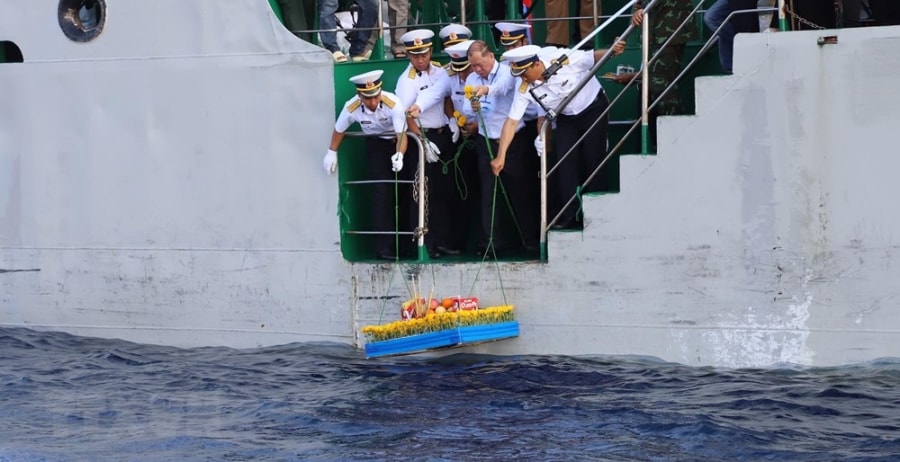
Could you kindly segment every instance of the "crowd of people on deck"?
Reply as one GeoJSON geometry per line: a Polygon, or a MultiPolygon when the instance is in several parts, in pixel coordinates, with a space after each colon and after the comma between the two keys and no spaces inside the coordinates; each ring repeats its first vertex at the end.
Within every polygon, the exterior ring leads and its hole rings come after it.
{"type": "MultiPolygon", "coordinates": [[[[336,171],[338,151],[347,129],[355,122],[371,137],[365,138],[369,176],[375,181],[371,205],[374,229],[385,233],[376,235],[375,256],[394,261],[402,251],[390,231],[395,230],[395,220],[402,216],[402,229],[415,228],[417,205],[408,192],[394,201],[393,179],[413,180],[418,168],[420,145],[424,150],[427,205],[427,233],[423,236],[430,258],[459,255],[466,250],[468,219],[477,219],[478,239],[475,255],[495,257],[514,250],[538,254],[539,228],[539,155],[548,155],[548,164],[556,165],[555,155],[573,150],[568,161],[561,164],[552,186],[552,213],[563,212],[555,228],[578,228],[577,204],[565,204],[606,157],[607,117],[601,117],[609,102],[598,80],[590,77],[592,67],[608,50],[568,50],[528,45],[527,24],[499,23],[497,27],[504,50],[500,60],[485,40],[471,40],[472,31],[461,24],[449,24],[436,35],[429,29],[415,29],[400,37],[409,63],[398,79],[392,92],[386,90],[381,69],[350,77],[357,94],[345,103],[338,117],[323,166],[328,174],[336,171]],[[552,149],[543,148],[548,144],[538,135],[546,112],[555,108],[583,79],[588,83],[553,121],[552,149]],[[432,60],[436,38],[451,59],[446,67],[432,60]],[[564,51],[567,55],[566,64],[550,77],[542,75],[564,51]],[[467,194],[460,194],[459,178],[463,178],[467,194]],[[510,220],[499,218],[498,213],[509,213],[510,220]],[[395,212],[398,202],[404,213],[395,212]],[[587,138],[576,146],[583,134],[587,138]]],[[[625,42],[619,40],[611,46],[614,56],[624,52],[625,42]]]]}
{"type": "MultiPolygon", "coordinates": [[[[357,94],[342,105],[322,167],[332,175],[338,166],[338,151],[346,131],[356,123],[367,136],[365,140],[367,175],[374,182],[371,203],[376,257],[387,260],[398,260],[406,252],[393,231],[416,229],[419,213],[415,188],[395,189],[396,179],[409,183],[417,178],[420,145],[424,151],[427,205],[424,241],[430,258],[461,255],[467,249],[469,228],[477,229],[476,257],[500,257],[511,251],[537,256],[540,232],[539,199],[541,155],[555,172],[548,180],[549,196],[548,210],[553,229],[581,229],[578,199],[583,192],[604,191],[595,174],[607,157],[608,98],[598,78],[590,78],[594,64],[609,50],[575,50],[529,44],[529,24],[504,21],[494,24],[501,50],[494,50],[484,40],[473,40],[472,30],[461,24],[449,24],[436,35],[429,28],[405,31],[391,48],[395,56],[409,61],[390,92],[385,87],[382,69],[350,77],[357,94]],[[451,61],[444,67],[432,59],[436,38],[451,61]],[[558,115],[554,111],[565,98],[575,94],[558,115]],[[542,124],[551,122],[552,128],[542,133],[542,124]]],[[[694,10],[693,0],[657,0],[651,20],[650,56],[666,46],[651,65],[650,100],[655,100],[679,73],[685,45],[697,32],[690,18],[694,10]]],[[[719,36],[719,52],[723,71],[731,72],[731,45],[736,32],[760,32],[759,19],[754,13],[755,31],[731,13],[757,7],[757,0],[715,0],[707,13],[705,24],[719,36]]],[[[668,92],[651,112],[651,117],[682,113],[676,90],[668,92]]],[[[367,38],[362,35],[351,41],[350,57],[365,59],[367,38]]],[[[643,22],[643,1],[635,4],[631,22],[637,27],[643,22]]],[[[612,57],[623,53],[626,43],[617,39],[610,47],[612,57]]],[[[640,72],[613,76],[622,85],[639,76],[640,72]]],[[[804,9],[803,0],[789,0],[796,14],[804,9]]],[[[332,42],[323,38],[326,49],[332,42]]]]}

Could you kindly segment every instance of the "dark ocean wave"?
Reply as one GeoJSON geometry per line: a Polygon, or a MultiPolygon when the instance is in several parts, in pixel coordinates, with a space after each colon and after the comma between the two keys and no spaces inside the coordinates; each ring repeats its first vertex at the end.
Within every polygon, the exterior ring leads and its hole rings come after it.
{"type": "Polygon", "coordinates": [[[900,451],[900,361],[892,358],[838,368],[804,368],[787,365],[769,369],[732,370],[690,367],[646,358],[533,356],[501,357],[462,354],[435,358],[408,357],[367,361],[358,350],[336,344],[296,344],[245,350],[222,348],[181,349],[13,329],[0,329],[0,461],[113,460],[607,460],[619,461],[846,460],[895,460],[900,451]]]}

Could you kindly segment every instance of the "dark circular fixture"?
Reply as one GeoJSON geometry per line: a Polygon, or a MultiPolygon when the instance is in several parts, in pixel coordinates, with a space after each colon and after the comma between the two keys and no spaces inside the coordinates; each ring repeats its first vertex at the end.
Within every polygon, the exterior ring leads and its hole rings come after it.
{"type": "Polygon", "coordinates": [[[63,33],[70,39],[77,42],[88,42],[96,38],[102,33],[106,20],[106,0],[60,0],[58,8],[58,20],[63,33]]]}

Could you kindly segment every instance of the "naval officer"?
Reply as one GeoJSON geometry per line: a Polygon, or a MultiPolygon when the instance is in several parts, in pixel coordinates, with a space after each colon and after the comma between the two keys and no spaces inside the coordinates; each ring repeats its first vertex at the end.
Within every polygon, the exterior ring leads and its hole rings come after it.
{"type": "Polygon", "coordinates": [[[472,31],[466,26],[459,24],[451,23],[440,30],[438,34],[442,42],[442,47],[445,51],[452,45],[471,39],[472,35],[472,31]]]}
{"type": "MultiPolygon", "coordinates": [[[[603,115],[602,119],[592,128],[608,106],[608,99],[597,78],[590,78],[582,89],[558,115],[553,135],[554,149],[548,153],[548,165],[553,166],[574,146],[576,141],[584,134],[585,138],[559,166],[550,180],[550,187],[557,192],[551,195],[551,218],[562,211],[562,216],[553,227],[557,229],[574,228],[580,226],[576,215],[578,208],[577,201],[563,210],[563,205],[578,192],[578,188],[606,157],[608,115],[603,115]]],[[[519,79],[516,92],[516,96],[501,134],[498,155],[492,162],[494,173],[498,174],[503,170],[508,149],[520,120],[531,102],[539,104],[545,112],[556,108],[575,88],[578,83],[586,77],[591,77],[591,67],[608,51],[603,49],[590,51],[571,50],[567,60],[557,72],[545,80],[543,73],[559,55],[560,50],[556,48],[542,48],[532,44],[507,51],[503,55],[509,63],[511,73],[519,79]]],[[[622,54],[625,46],[624,41],[618,41],[613,47],[614,55],[622,54]]],[[[588,191],[593,190],[592,185],[588,185],[588,191]]]]}
{"type": "MultiPolygon", "coordinates": [[[[394,204],[399,202],[401,211],[409,207],[403,203],[409,203],[408,196],[394,197],[392,183],[397,172],[403,178],[404,157],[407,148],[406,119],[404,108],[398,97],[382,89],[382,70],[374,70],[349,78],[356,88],[356,95],[345,103],[335,123],[329,148],[323,160],[323,166],[327,174],[332,174],[336,171],[338,163],[337,153],[346,131],[353,123],[358,123],[363,133],[371,136],[365,137],[366,159],[370,179],[382,181],[373,185],[372,199],[373,227],[376,232],[395,232],[394,204]]],[[[379,259],[397,260],[396,235],[380,234],[375,236],[375,254],[379,259]]]]}
{"type": "Polygon", "coordinates": [[[426,29],[416,29],[408,32],[401,37],[410,63],[400,75],[396,87],[397,96],[406,108],[410,127],[417,126],[415,130],[423,136],[426,160],[425,172],[427,179],[427,231],[425,241],[430,257],[437,258],[443,255],[460,255],[460,250],[453,245],[454,232],[451,202],[459,199],[449,171],[445,172],[443,162],[452,155],[453,135],[446,112],[445,99],[450,96],[450,85],[447,73],[438,62],[431,62],[434,33],[426,29]]]}
{"type": "Polygon", "coordinates": [[[529,44],[528,33],[531,27],[530,25],[517,23],[505,22],[497,22],[494,27],[500,32],[499,42],[507,50],[524,46],[529,44]]]}
{"type": "Polygon", "coordinates": [[[457,249],[464,250],[469,237],[477,234],[477,202],[479,195],[477,156],[471,137],[478,132],[467,131],[466,121],[474,119],[465,96],[465,86],[467,77],[473,72],[467,56],[468,48],[473,42],[468,39],[448,46],[444,50],[451,58],[446,68],[450,81],[449,114],[454,143],[451,153],[455,160],[450,166],[453,170],[453,182],[460,200],[452,203],[456,208],[452,212],[457,237],[452,243],[457,249]]]}

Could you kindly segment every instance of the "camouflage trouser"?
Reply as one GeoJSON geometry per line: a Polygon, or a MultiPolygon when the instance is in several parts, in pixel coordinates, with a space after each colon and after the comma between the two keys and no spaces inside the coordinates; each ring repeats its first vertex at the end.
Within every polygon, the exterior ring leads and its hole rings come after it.
{"type": "MultiPolygon", "coordinates": [[[[685,45],[670,45],[665,48],[657,59],[650,66],[650,73],[649,96],[651,102],[657,99],[662,92],[675,80],[682,68],[681,59],[684,53],[685,45]]],[[[670,115],[681,114],[683,110],[676,85],[668,91],[663,99],[657,104],[652,112],[656,115],[670,115]]],[[[651,58],[655,52],[655,50],[650,52],[651,58]]]]}

